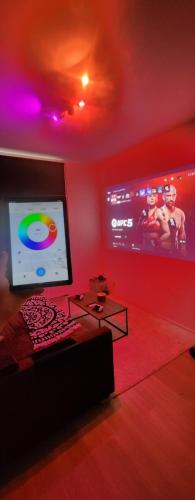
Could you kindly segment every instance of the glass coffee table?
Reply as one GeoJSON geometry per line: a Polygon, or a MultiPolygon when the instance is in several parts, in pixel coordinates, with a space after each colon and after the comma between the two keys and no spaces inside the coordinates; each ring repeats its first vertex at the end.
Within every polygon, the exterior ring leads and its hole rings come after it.
{"type": "Polygon", "coordinates": [[[112,340],[117,340],[122,337],[128,335],[128,308],[114,301],[107,296],[105,302],[98,302],[96,294],[92,292],[88,292],[83,294],[83,299],[81,300],[76,299],[75,296],[68,296],[68,311],[71,316],[72,304],[83,310],[83,313],[79,315],[79,314],[74,317],[77,318],[81,318],[85,316],[90,316],[94,318],[94,319],[98,321],[98,326],[101,327],[103,322],[107,323],[113,327],[122,334],[112,340]],[[123,328],[119,325],[113,322],[111,318],[121,313],[123,313],[125,317],[125,328],[123,328]],[[93,310],[88,306],[93,303],[96,303],[103,306],[103,312],[98,312],[93,310]]]}

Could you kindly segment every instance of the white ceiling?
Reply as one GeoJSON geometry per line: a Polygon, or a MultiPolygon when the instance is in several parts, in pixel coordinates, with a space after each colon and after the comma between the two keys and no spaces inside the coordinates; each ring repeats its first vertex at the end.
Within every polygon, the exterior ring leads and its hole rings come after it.
{"type": "Polygon", "coordinates": [[[1,70],[0,87],[0,147],[8,147],[51,154],[74,160],[92,160],[113,155],[149,137],[194,117],[195,113],[195,0],[106,0],[6,0],[1,7],[0,26],[0,66],[1,70]],[[76,109],[74,116],[66,115],[63,122],[55,123],[48,116],[50,111],[62,111],[67,102],[77,102],[80,97],[84,97],[88,105],[82,110],[76,109]],[[91,82],[84,92],[81,86],[80,77],[86,70],[91,77],[91,82]]]}

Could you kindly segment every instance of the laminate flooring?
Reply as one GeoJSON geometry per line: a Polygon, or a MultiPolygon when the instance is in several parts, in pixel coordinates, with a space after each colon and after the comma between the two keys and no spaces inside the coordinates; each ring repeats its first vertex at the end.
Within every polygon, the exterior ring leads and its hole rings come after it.
{"type": "Polygon", "coordinates": [[[127,500],[192,500],[195,496],[195,360],[186,352],[135,386],[120,395],[102,403],[74,421],[70,426],[29,455],[13,469],[9,476],[4,476],[0,492],[0,499],[19,500],[127,500]]]}

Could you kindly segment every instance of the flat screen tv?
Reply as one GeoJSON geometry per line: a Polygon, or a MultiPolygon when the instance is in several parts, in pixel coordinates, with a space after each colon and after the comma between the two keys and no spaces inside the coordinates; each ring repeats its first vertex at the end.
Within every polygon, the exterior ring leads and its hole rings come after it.
{"type": "Polygon", "coordinates": [[[116,249],[121,249],[133,252],[145,252],[154,255],[160,255],[195,261],[195,165],[191,165],[161,175],[140,179],[132,180],[116,186],[109,187],[106,192],[106,220],[108,240],[109,246],[116,249]]]}
{"type": "Polygon", "coordinates": [[[10,270],[10,284],[11,288],[26,288],[62,285],[72,283],[72,277],[69,238],[67,214],[65,198],[55,197],[50,198],[45,198],[11,199],[7,200],[9,236],[10,270]]]}

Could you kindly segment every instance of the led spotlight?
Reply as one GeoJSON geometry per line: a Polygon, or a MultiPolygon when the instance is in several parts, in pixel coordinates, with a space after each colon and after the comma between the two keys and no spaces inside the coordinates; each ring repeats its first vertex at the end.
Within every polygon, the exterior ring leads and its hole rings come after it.
{"type": "Polygon", "coordinates": [[[82,86],[85,87],[89,84],[89,78],[87,74],[88,73],[84,74],[81,78],[82,86]]]}
{"type": "Polygon", "coordinates": [[[78,103],[78,106],[81,108],[85,107],[86,104],[84,100],[80,100],[78,103]]]}

